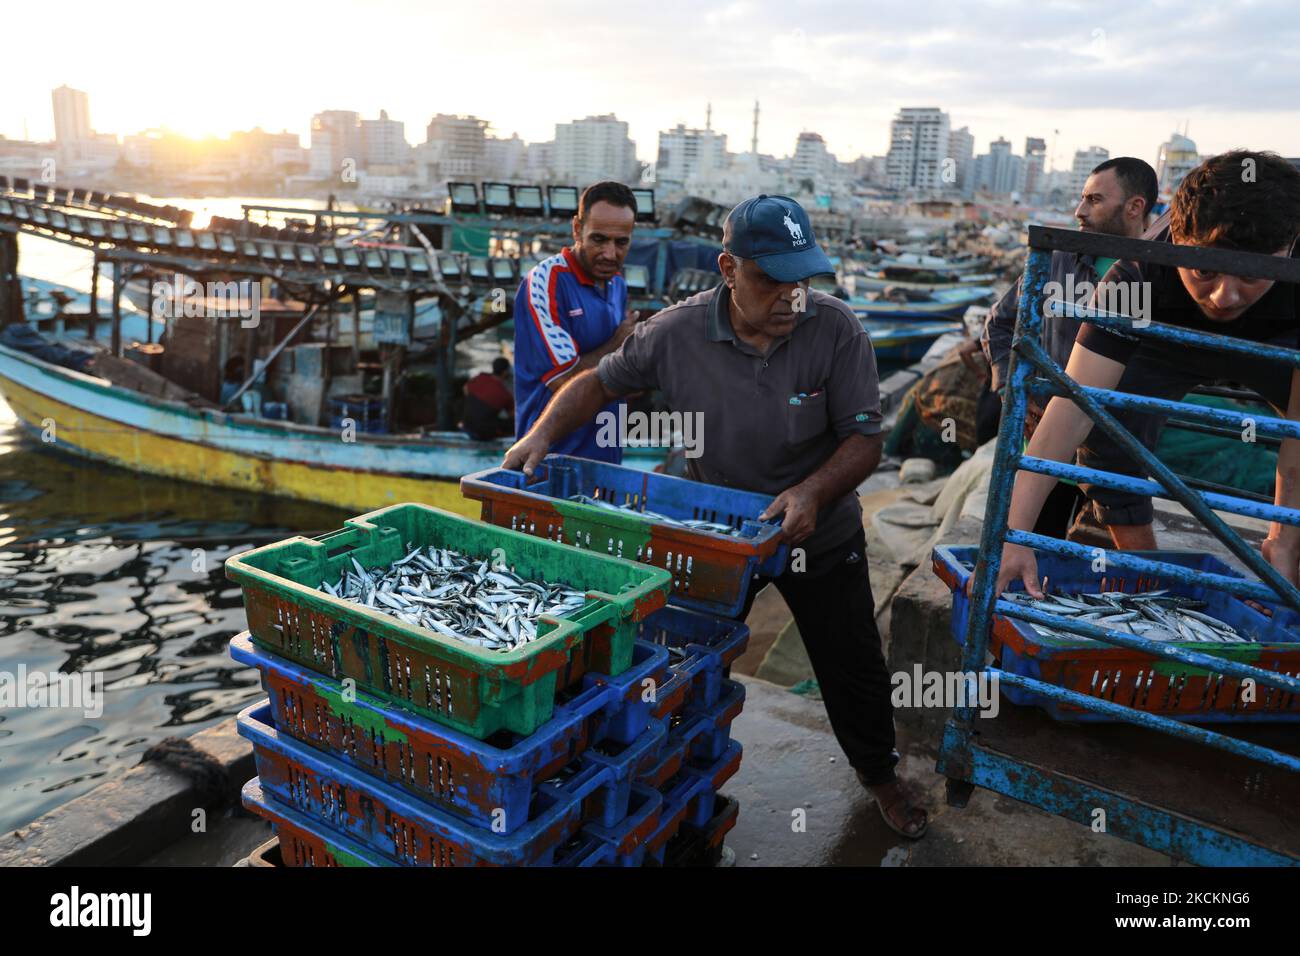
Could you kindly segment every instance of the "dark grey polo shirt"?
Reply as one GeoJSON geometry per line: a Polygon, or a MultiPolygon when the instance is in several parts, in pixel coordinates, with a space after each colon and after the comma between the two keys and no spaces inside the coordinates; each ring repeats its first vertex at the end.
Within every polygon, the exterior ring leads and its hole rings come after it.
{"type": "MultiPolygon", "coordinates": [[[[702,455],[688,459],[688,474],[693,480],[775,495],[799,483],[822,466],[850,434],[875,435],[881,431],[879,383],[872,345],[861,323],[843,301],[820,292],[810,291],[810,310],[801,316],[791,333],[773,342],[765,355],[735,337],[729,317],[730,294],[724,284],[696,295],[645,320],[618,350],[601,359],[596,372],[606,388],[619,395],[658,388],[673,412],[701,413],[702,455]]],[[[810,558],[844,543],[861,525],[861,509],[852,491],[820,511],[813,535],[802,544],[810,558]]]]}

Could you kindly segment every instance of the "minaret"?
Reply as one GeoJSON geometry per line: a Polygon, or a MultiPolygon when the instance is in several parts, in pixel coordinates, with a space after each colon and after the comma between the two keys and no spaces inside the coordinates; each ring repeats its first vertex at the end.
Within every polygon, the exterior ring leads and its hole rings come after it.
{"type": "Polygon", "coordinates": [[[759,101],[756,100],[754,105],[753,120],[753,126],[751,142],[751,154],[757,155],[759,117],[760,113],[759,101]]]}
{"type": "Polygon", "coordinates": [[[711,102],[708,102],[706,110],[706,130],[711,130],[711,121],[712,109],[711,102]]]}

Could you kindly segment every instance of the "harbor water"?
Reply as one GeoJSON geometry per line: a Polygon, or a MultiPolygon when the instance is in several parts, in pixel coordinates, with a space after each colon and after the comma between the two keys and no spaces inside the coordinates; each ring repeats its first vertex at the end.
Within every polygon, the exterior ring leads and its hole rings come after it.
{"type": "MultiPolygon", "coordinates": [[[[255,673],[231,662],[225,646],[246,624],[239,589],[224,578],[223,561],[232,554],[299,533],[313,534],[336,528],[354,512],[142,475],[65,455],[24,431],[0,398],[0,682],[26,673],[102,675],[102,715],[88,718],[80,707],[5,707],[0,710],[0,833],[18,827],[137,764],[148,747],[171,735],[185,736],[229,717],[262,694],[255,673]]],[[[85,251],[27,236],[19,238],[22,274],[89,291],[91,259],[85,251]]],[[[242,199],[200,200],[148,199],[194,208],[199,226],[211,215],[239,216],[242,199]]],[[[466,370],[491,361],[471,351],[466,370]]],[[[267,204],[306,204],[266,199],[267,204]]],[[[484,342],[478,351],[499,349],[484,342]]]]}

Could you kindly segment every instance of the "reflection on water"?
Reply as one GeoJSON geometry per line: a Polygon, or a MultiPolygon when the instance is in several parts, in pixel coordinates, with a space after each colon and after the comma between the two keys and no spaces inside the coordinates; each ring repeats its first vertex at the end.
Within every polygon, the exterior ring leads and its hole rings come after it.
{"type": "Polygon", "coordinates": [[[256,673],[233,664],[225,644],[246,625],[238,588],[224,578],[223,563],[229,555],[296,533],[315,533],[336,527],[348,515],[329,507],[203,487],[141,475],[60,455],[20,432],[8,407],[0,400],[0,671],[13,675],[20,663],[30,672],[102,673],[104,692],[102,717],[88,719],[80,709],[0,709],[0,833],[19,826],[137,763],[144,750],[165,736],[190,734],[232,714],[261,695],[256,673]]]}
{"type": "MultiPolygon", "coordinates": [[[[239,589],[224,578],[223,561],[232,554],[297,533],[311,534],[337,527],[352,512],[145,476],[64,456],[21,434],[11,412],[0,398],[0,671],[13,676],[21,663],[29,672],[100,673],[104,680],[103,716],[88,720],[79,709],[0,709],[0,833],[19,826],[132,766],[149,746],[166,736],[192,733],[231,715],[261,695],[255,672],[234,665],[225,651],[228,640],[246,626],[239,589]]],[[[21,273],[88,291],[92,258],[87,251],[23,234],[19,239],[21,273]]],[[[459,369],[468,374],[487,368],[501,349],[497,335],[485,335],[458,346],[459,369]]],[[[241,199],[209,200],[139,198],[192,208],[200,227],[213,215],[239,217],[241,199]]],[[[268,201],[272,203],[321,206],[320,202],[268,201]]]]}

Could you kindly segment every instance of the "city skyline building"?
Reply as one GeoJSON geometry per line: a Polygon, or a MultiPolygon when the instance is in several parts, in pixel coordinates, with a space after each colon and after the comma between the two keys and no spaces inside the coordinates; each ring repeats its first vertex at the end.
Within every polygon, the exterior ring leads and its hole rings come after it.
{"type": "Polygon", "coordinates": [[[1093,145],[1086,149],[1076,151],[1071,167],[1070,190],[1072,194],[1076,198],[1080,196],[1088,177],[1093,169],[1110,158],[1109,150],[1103,147],[1093,145]]]}
{"type": "Polygon", "coordinates": [[[614,113],[590,116],[567,123],[556,123],[553,171],[556,179],[574,183],[580,189],[604,179],[628,180],[640,176],[634,141],[628,137],[628,124],[617,119],[614,113]]]}
{"type": "Polygon", "coordinates": [[[55,140],[60,146],[76,144],[92,138],[87,93],[64,85],[52,91],[52,98],[55,134],[55,140]]]}
{"type": "Polygon", "coordinates": [[[1047,144],[1045,138],[1035,137],[1027,137],[1024,146],[1024,162],[1023,193],[1026,198],[1034,198],[1041,194],[1044,184],[1044,177],[1047,153],[1047,144]]]}
{"type": "Polygon", "coordinates": [[[675,128],[660,131],[655,170],[655,182],[682,186],[693,179],[709,178],[727,169],[730,163],[726,134],[715,133],[707,123],[704,129],[687,128],[680,122],[675,128]]]}
{"type": "Polygon", "coordinates": [[[953,182],[945,184],[965,197],[973,191],[973,170],[975,137],[968,127],[964,126],[959,129],[951,130],[949,134],[948,157],[954,161],[953,182]]]}
{"type": "Polygon", "coordinates": [[[890,126],[890,146],[887,158],[887,177],[891,187],[900,190],[934,191],[942,189],[946,185],[942,180],[944,160],[951,157],[949,144],[950,122],[949,115],[937,107],[901,108],[890,126]]]}
{"type": "Polygon", "coordinates": [[[316,179],[332,179],[356,170],[362,159],[363,147],[361,139],[360,115],[357,111],[337,110],[327,110],[312,116],[309,150],[309,174],[316,179]]]}
{"type": "Polygon", "coordinates": [[[1005,196],[1021,192],[1023,188],[1025,159],[1013,153],[1011,142],[1002,136],[990,143],[988,153],[982,154],[975,159],[975,192],[988,194],[994,196],[1005,196]]]}
{"type": "Polygon", "coordinates": [[[1181,133],[1176,131],[1159,147],[1156,166],[1159,195],[1167,198],[1171,196],[1188,172],[1200,164],[1201,159],[1195,142],[1189,138],[1185,130],[1181,133]]]}
{"type": "Polygon", "coordinates": [[[410,147],[405,138],[404,122],[390,119],[386,111],[381,109],[379,117],[373,120],[361,120],[361,138],[365,167],[382,166],[402,166],[410,160],[410,147]]]}

